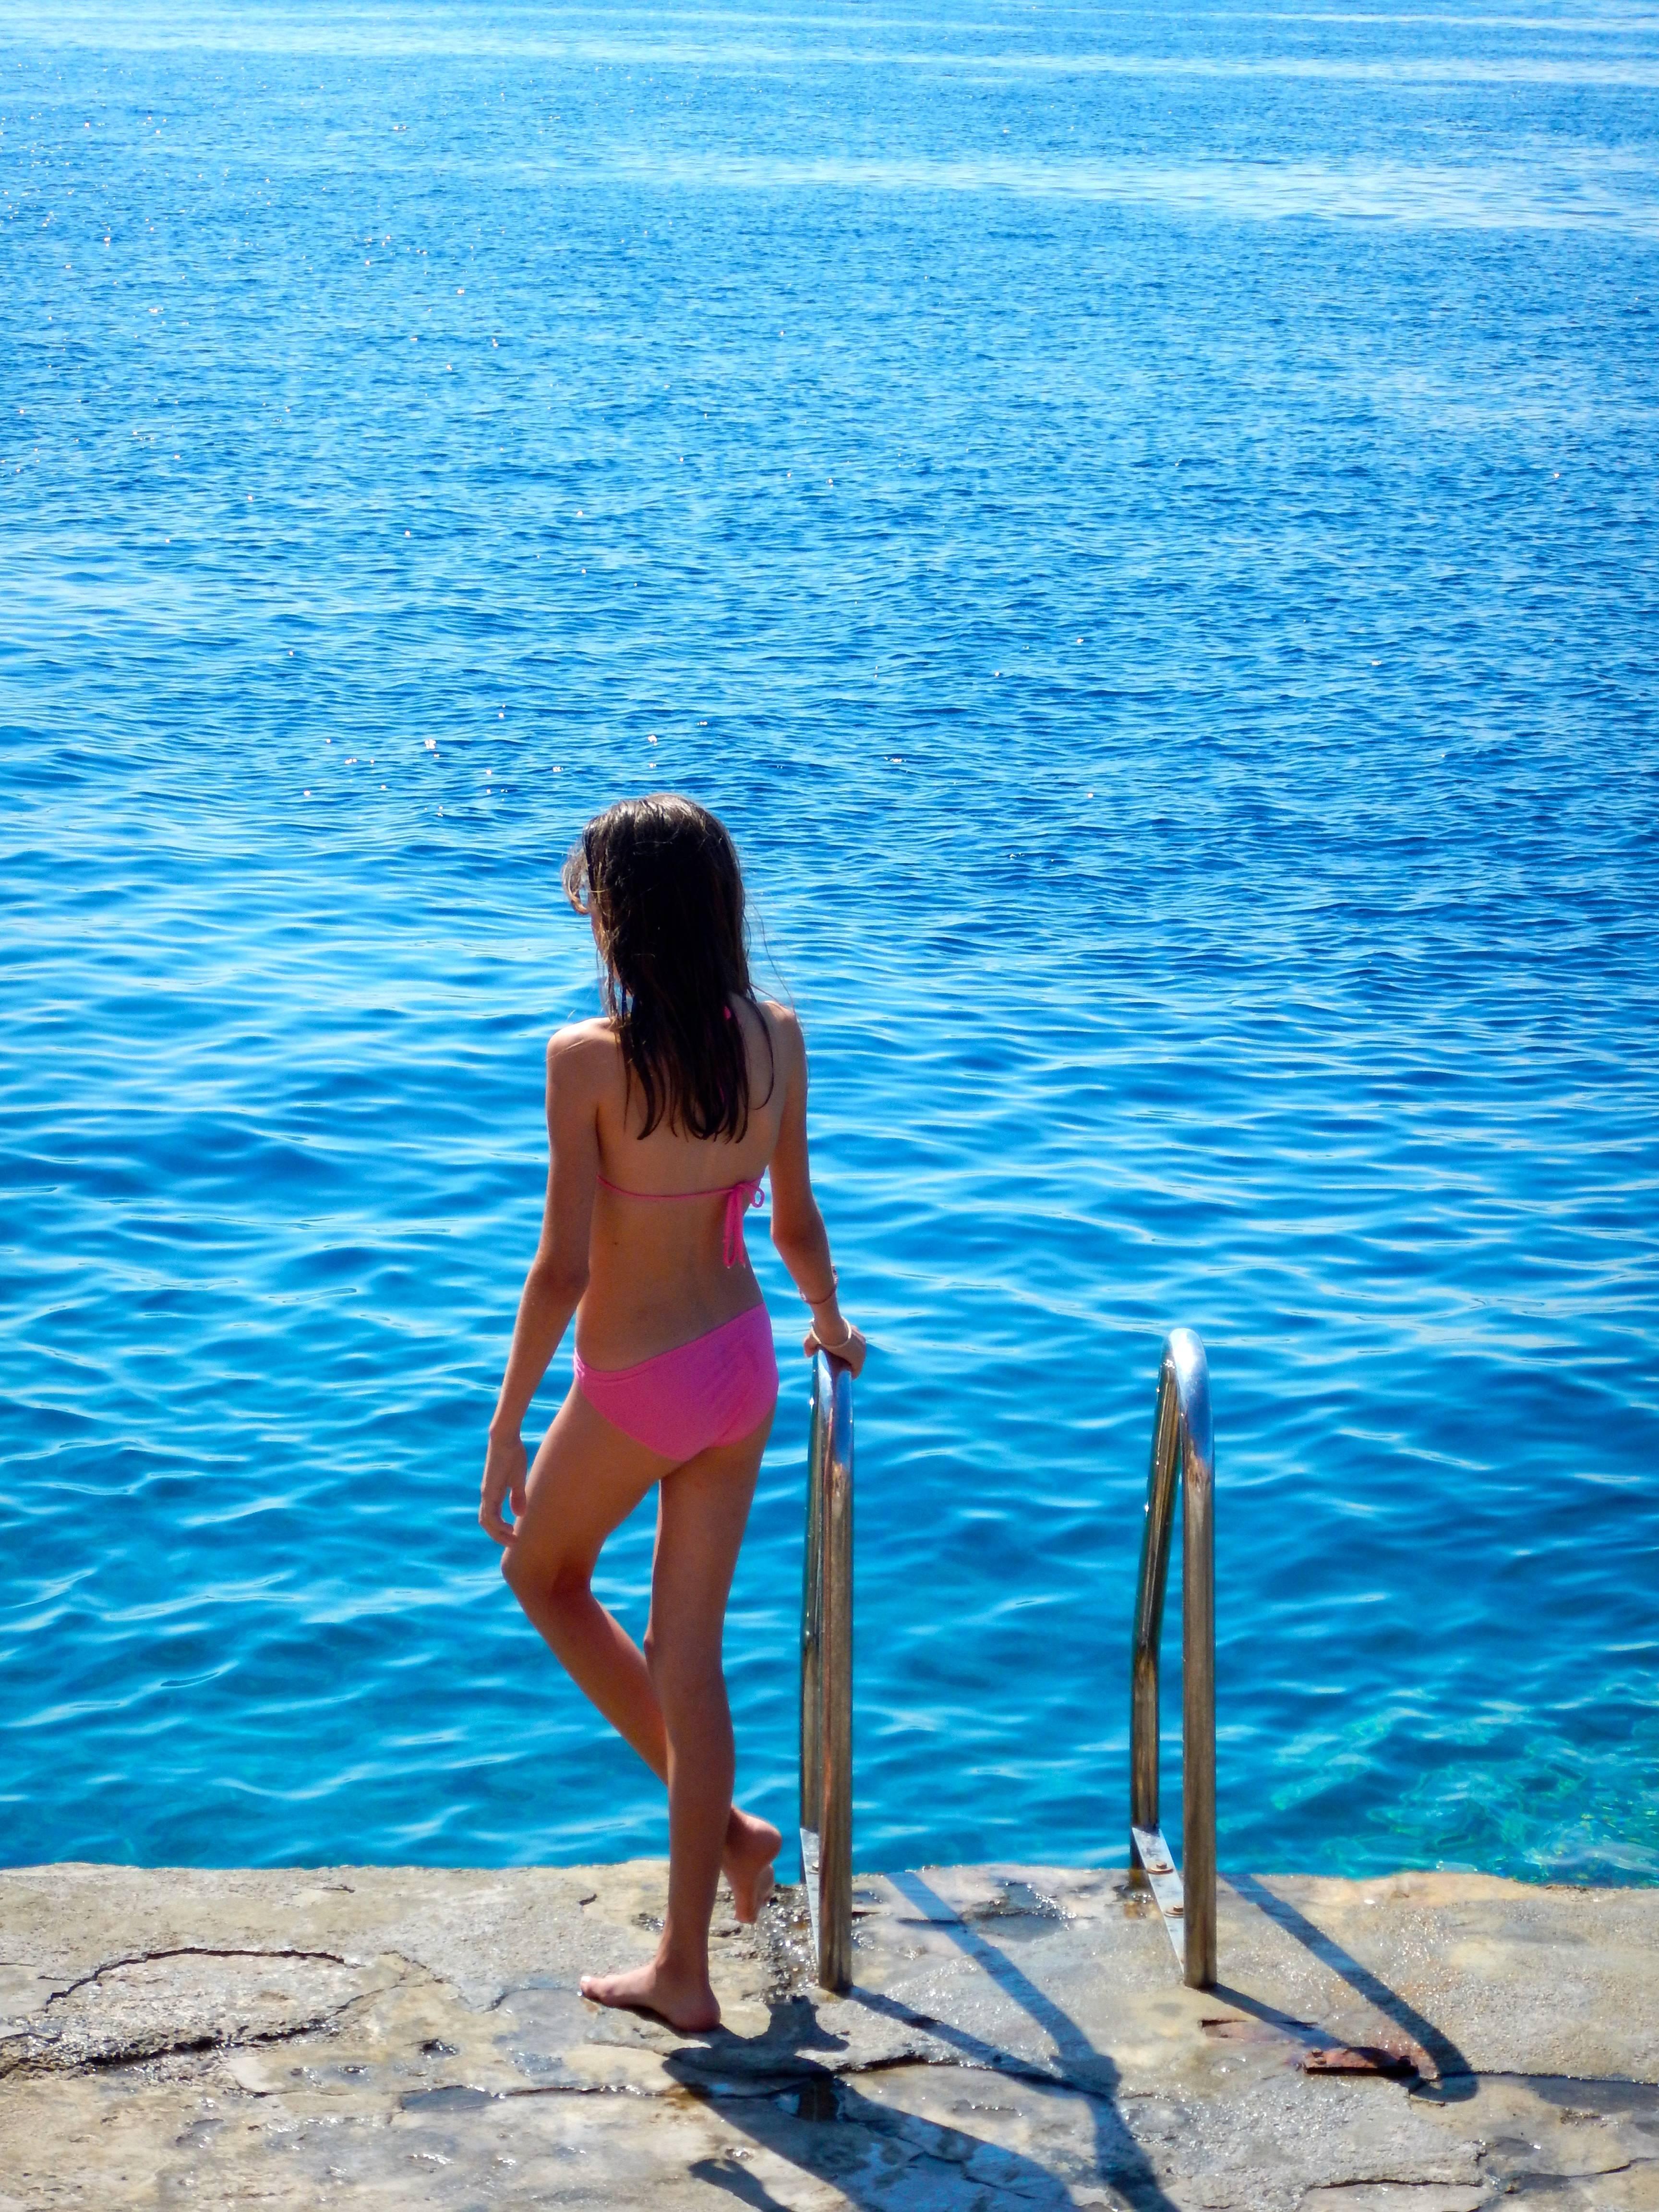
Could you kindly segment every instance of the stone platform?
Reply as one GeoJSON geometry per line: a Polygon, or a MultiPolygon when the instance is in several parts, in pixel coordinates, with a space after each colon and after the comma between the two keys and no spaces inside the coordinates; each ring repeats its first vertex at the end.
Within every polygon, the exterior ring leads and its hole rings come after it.
{"type": "Polygon", "coordinates": [[[815,2212],[847,2205],[912,2212],[998,2212],[1000,2207],[1129,2207],[1146,2212],[1465,2212],[1519,2202],[1563,2212],[1659,2212],[1659,1891],[1536,1887],[1468,1875],[1412,1874],[1373,1881],[1239,1876],[1221,1891],[1218,1989],[1184,1990],[1159,1919],[1121,1872],[965,1867],[859,1881],[855,1992],[831,2000],[810,1986],[800,1893],[785,1892],[753,1932],[716,1917],[715,1972],[726,2027],[692,2038],[584,2002],[575,1977],[641,1959],[652,1948],[665,1869],[638,1864],[590,1869],[161,1871],[70,1865],[0,1873],[0,2212],[195,2206],[453,2212],[586,2205],[815,2212]]]}

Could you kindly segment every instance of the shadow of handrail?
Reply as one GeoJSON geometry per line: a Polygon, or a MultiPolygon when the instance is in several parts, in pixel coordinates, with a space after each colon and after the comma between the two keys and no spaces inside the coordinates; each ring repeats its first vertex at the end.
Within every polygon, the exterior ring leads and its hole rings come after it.
{"type": "MultiPolygon", "coordinates": [[[[914,1903],[1044,2031],[1064,2066],[1052,2071],[981,2037],[878,1992],[854,1986],[844,2002],[943,2044],[964,2063],[1018,2081],[1043,2094],[1085,2099],[1093,2126],[1097,2174],[1139,2212],[1179,2212],[1123,2118],[1118,2100],[1119,2071],[1114,2059],[1097,2050],[1079,2025],[1002,1951],[961,1920],[954,1909],[916,1875],[892,1876],[893,1887],[914,1903]]],[[[666,2070],[696,2094],[719,2094],[723,2118],[797,2165],[811,2142],[786,2122],[777,2106],[780,2081],[799,2094],[800,2119],[835,2120],[890,2136],[907,2124],[902,2112],[863,2096],[854,2072],[838,2072],[803,2054],[845,2045],[843,2039],[825,2032],[814,2008],[797,1999],[772,2006],[768,2033],[757,2040],[774,2062],[741,2087],[730,2065],[730,2045],[722,2035],[702,2049],[685,2045],[666,2061],[666,2070]]],[[[1043,2201],[1062,2207],[1077,2200],[1034,2158],[931,2120],[927,2129],[956,2140],[959,2160],[975,2146],[994,2151],[1016,2172],[1006,2185],[1010,2201],[1018,2201],[1029,2186],[1042,2183],[1043,2201]]],[[[696,2178],[762,2212],[784,2212],[761,2179],[726,2159],[700,2163],[696,2178]]],[[[810,2163],[859,2207],[890,2204],[890,2177],[873,2177],[868,2194],[845,2157],[827,2146],[822,2164],[810,2163]]],[[[929,2063],[919,2051],[913,2063],[929,2063]]]]}
{"type": "MultiPolygon", "coordinates": [[[[1059,2055],[1102,2058],[1073,2019],[1003,1952],[981,1935],[919,1875],[903,1871],[888,1877],[893,1888],[923,1910],[931,1926],[938,1927],[983,1970],[1050,2037],[1059,2055]]],[[[963,2032],[951,2029],[947,2023],[933,2022],[930,2031],[947,2040],[960,2040],[963,2032]]],[[[870,1993],[860,1992],[861,2002],[873,2003],[870,1993]]]]}
{"type": "MultiPolygon", "coordinates": [[[[1006,1954],[958,1916],[945,1899],[915,1873],[890,1876],[893,1887],[927,1911],[929,1918],[1050,2037],[1058,2057],[1066,2061],[1068,2075],[1054,2080],[1054,2088],[1087,2095],[1096,2116],[1097,2166],[1140,2212],[1178,2212],[1173,2200],[1165,2194],[1143,2151],[1124,2123],[1116,2099],[1121,2075],[1114,2059],[1097,2049],[1080,2026],[1006,1954]]],[[[994,2062],[1000,2071],[1022,2072],[1026,2079],[1039,2079],[1038,2069],[1003,2051],[994,2062]]],[[[927,2032],[951,2044],[980,2040],[933,2021],[927,2032]]],[[[872,1998],[860,1991],[860,2001],[871,2004],[872,1998]]]]}
{"type": "MultiPolygon", "coordinates": [[[[1274,1922],[1411,2039],[1432,2069],[1432,2075],[1413,2094],[1437,2102],[1462,2102],[1476,2094],[1478,2087],[1470,2062],[1458,2046],[1374,1972],[1352,1957],[1344,1947],[1255,1876],[1235,1874],[1228,1878],[1233,1891],[1274,1922]]],[[[1216,1993],[1260,2014],[1258,2005],[1229,1989],[1216,1993]]]]}

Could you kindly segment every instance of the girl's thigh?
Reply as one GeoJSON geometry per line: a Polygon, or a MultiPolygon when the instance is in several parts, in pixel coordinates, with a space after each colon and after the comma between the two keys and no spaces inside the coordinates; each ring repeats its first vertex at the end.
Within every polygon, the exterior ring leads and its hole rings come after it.
{"type": "Polygon", "coordinates": [[[650,1633],[653,1647],[662,1656],[718,1663],[725,1611],[771,1423],[770,1415],[751,1435],[732,1445],[712,1447],[661,1477],[652,1592],[650,1633]]]}
{"type": "Polygon", "coordinates": [[[511,1572],[537,1577],[590,1573],[607,1536],[675,1465],[606,1422],[573,1384],[535,1455],[526,1482],[526,1509],[515,1525],[511,1572]]]}

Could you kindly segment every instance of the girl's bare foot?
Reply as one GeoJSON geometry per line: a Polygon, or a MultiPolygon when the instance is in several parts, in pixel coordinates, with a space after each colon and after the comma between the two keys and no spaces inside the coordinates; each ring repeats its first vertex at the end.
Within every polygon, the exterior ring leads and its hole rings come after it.
{"type": "Polygon", "coordinates": [[[623,1973],[604,1976],[583,1976],[579,1984],[582,1996],[607,2007],[650,2012],[682,2033],[709,2030],[720,2024],[720,2009],[707,1977],[679,1977],[662,1963],[654,1960],[647,1966],[623,1973]]]}
{"type": "Polygon", "coordinates": [[[772,1865],[782,1844],[780,1832],[768,1822],[733,1808],[729,1820],[721,1867],[732,1890],[736,1917],[741,1923],[753,1923],[775,1889],[772,1865]]]}

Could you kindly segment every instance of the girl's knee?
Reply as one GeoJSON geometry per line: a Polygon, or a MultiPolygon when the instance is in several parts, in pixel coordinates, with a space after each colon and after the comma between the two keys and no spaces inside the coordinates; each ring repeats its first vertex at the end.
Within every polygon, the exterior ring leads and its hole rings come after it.
{"type": "Polygon", "coordinates": [[[591,1569],[583,1563],[557,1557],[538,1559],[526,1547],[517,1542],[505,1548],[501,1563],[504,1579],[520,1598],[532,1592],[544,1602],[557,1604],[585,1601],[590,1595],[591,1569]]]}

